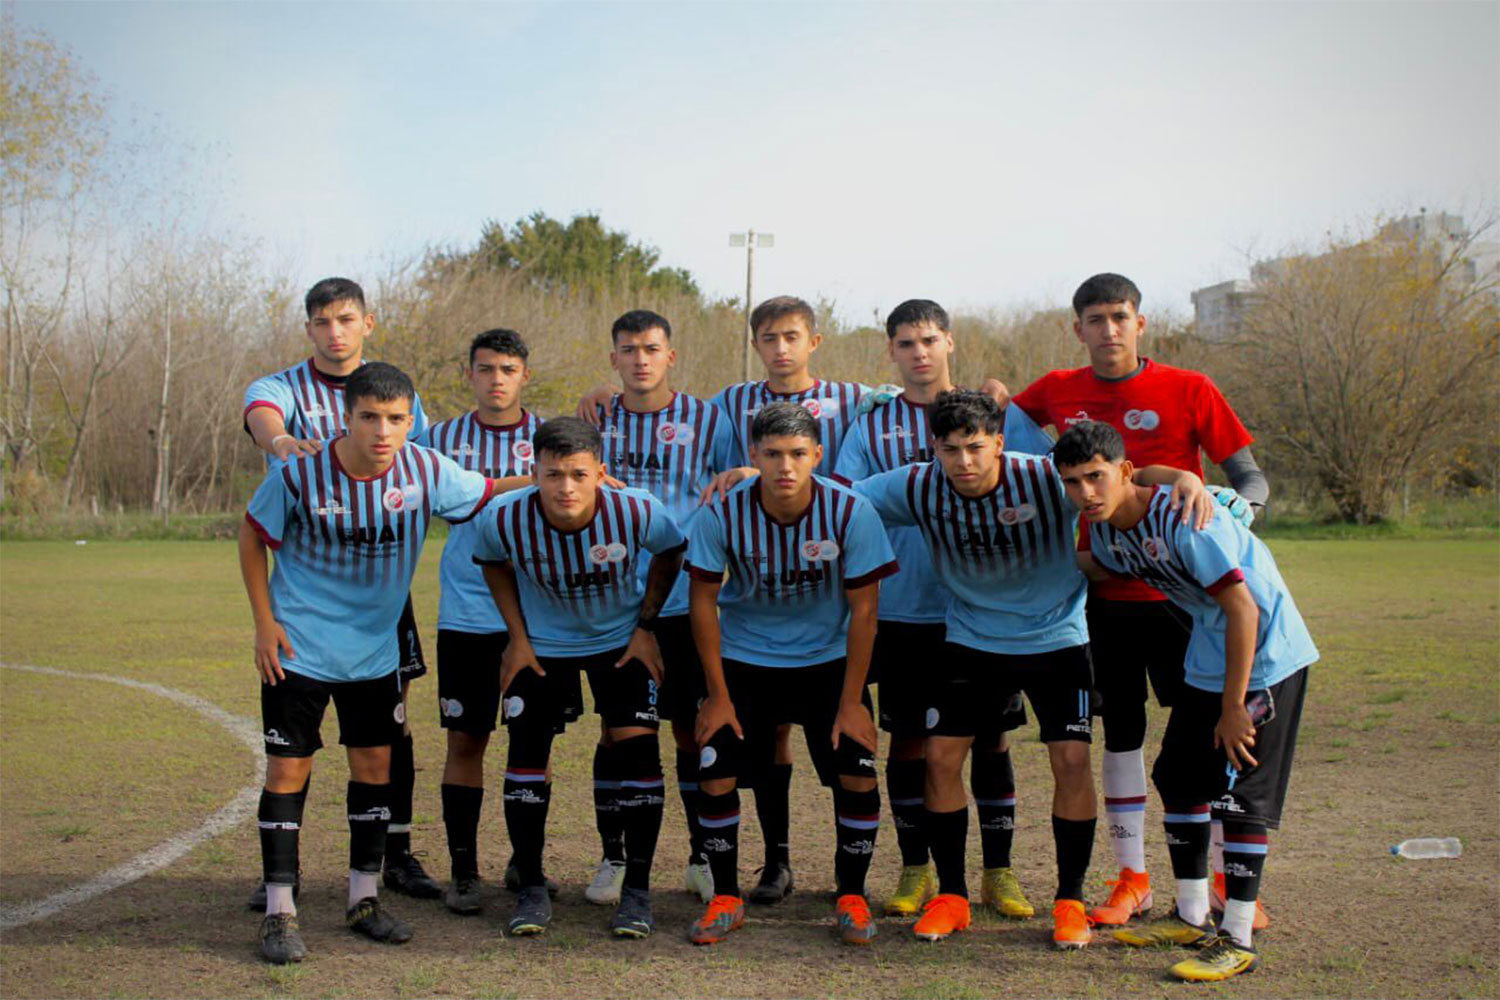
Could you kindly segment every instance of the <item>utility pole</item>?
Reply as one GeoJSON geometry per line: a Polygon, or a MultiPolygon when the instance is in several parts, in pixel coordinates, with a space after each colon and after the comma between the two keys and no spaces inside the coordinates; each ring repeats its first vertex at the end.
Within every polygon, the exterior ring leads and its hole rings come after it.
{"type": "Polygon", "coordinates": [[[729,246],[734,247],[746,247],[746,259],[745,334],[743,349],[743,380],[749,382],[751,375],[751,352],[754,332],[750,324],[751,313],[754,307],[753,288],[753,258],[756,247],[769,249],[774,247],[774,234],[758,233],[752,228],[743,233],[732,233],[729,237],[729,246]]]}

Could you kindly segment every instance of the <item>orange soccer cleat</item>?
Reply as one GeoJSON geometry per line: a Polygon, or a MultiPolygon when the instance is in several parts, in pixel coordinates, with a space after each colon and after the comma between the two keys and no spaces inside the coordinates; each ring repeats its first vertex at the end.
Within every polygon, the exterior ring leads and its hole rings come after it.
{"type": "Polygon", "coordinates": [[[1059,899],[1054,904],[1053,916],[1054,922],[1053,940],[1054,946],[1060,949],[1073,949],[1085,947],[1092,941],[1091,921],[1081,900],[1059,899]]]}
{"type": "Polygon", "coordinates": [[[1108,902],[1089,911],[1089,918],[1096,925],[1120,926],[1128,922],[1133,918],[1148,913],[1152,906],[1152,895],[1149,874],[1128,868],[1122,868],[1118,879],[1106,883],[1113,887],[1108,902]]]}
{"type": "Polygon", "coordinates": [[[971,923],[971,911],[969,899],[955,894],[940,894],[926,903],[921,917],[914,926],[914,932],[918,938],[929,941],[940,941],[954,932],[968,929],[971,923]]]}

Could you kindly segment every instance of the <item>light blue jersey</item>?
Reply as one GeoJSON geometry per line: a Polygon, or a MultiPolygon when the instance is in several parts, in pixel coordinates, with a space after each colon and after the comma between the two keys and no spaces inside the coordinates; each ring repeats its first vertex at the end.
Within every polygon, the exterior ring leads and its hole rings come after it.
{"type": "MultiPolygon", "coordinates": [[[[531,474],[533,456],[531,439],[542,420],[524,410],[521,419],[513,424],[501,426],[482,423],[474,412],[435,424],[416,442],[436,449],[462,467],[494,479],[531,474]]],[[[476,519],[452,527],[442,553],[440,568],[441,594],[438,629],[488,634],[506,630],[480,569],[472,559],[479,527],[476,519]]]]}
{"type": "Polygon", "coordinates": [[[845,657],[850,613],[846,593],[892,575],[899,568],[880,519],[872,508],[850,489],[830,479],[814,476],[811,503],[802,516],[789,525],[777,521],[764,511],[758,477],[739,483],[720,501],[706,507],[692,522],[687,560],[693,578],[723,584],[719,597],[722,656],[753,664],[774,667],[805,667],[845,657]]]}
{"type": "Polygon", "coordinates": [[[584,528],[563,532],[546,520],[537,488],[530,487],[503,495],[486,508],[480,519],[473,560],[479,564],[510,562],[516,575],[528,637],[537,655],[549,657],[581,657],[626,647],[638,621],[645,587],[638,563],[683,547],[686,540],[658,499],[640,490],[599,487],[594,516],[584,528]]]}
{"type": "Polygon", "coordinates": [[[1145,517],[1132,528],[1122,531],[1106,523],[1090,524],[1090,549],[1096,564],[1117,575],[1137,578],[1156,588],[1193,617],[1193,627],[1185,662],[1186,682],[1195,689],[1222,692],[1226,673],[1225,637],[1228,620],[1214,596],[1226,587],[1243,581],[1259,609],[1256,645],[1249,690],[1270,687],[1320,658],[1317,649],[1266,545],[1244,526],[1221,511],[1202,531],[1181,523],[1180,512],[1170,509],[1171,487],[1158,487],[1152,496],[1145,517]]]}
{"type": "MultiPolygon", "coordinates": [[[[839,477],[855,482],[914,463],[930,462],[934,457],[926,404],[911,403],[903,394],[859,417],[846,434],[839,454],[837,472],[839,477]]],[[[889,538],[902,569],[881,587],[880,620],[914,623],[940,623],[946,620],[950,593],[938,578],[925,540],[917,526],[889,526],[889,538]]],[[[1009,407],[1005,419],[1005,444],[1018,452],[1043,453],[1051,449],[1052,441],[1019,407],[1009,407]]]]}
{"type": "MultiPolygon", "coordinates": [[[[311,358],[289,368],[262,377],[252,382],[245,392],[243,413],[246,418],[256,407],[269,407],[281,416],[288,434],[300,439],[330,440],[345,432],[344,384],[347,377],[329,376],[317,370],[311,358]]],[[[412,425],[407,438],[414,441],[426,430],[428,422],[419,397],[414,395],[412,402],[412,425]]],[[[268,452],[266,459],[268,468],[277,460],[268,452]]]]}
{"type": "Polygon", "coordinates": [[[936,460],[886,472],[855,484],[855,489],[870,500],[888,526],[916,525],[925,541],[936,574],[952,594],[946,619],[948,641],[973,648],[1003,654],[1041,653],[1088,642],[1084,613],[1087,585],[1073,555],[1077,510],[1068,500],[1050,458],[1006,451],[1002,456],[998,487],[981,497],[967,499],[950,484],[936,460]]]}
{"type": "Polygon", "coordinates": [[[727,387],[714,396],[712,402],[722,410],[729,419],[733,438],[731,461],[734,466],[749,466],[750,428],[756,414],[767,405],[778,402],[794,403],[803,407],[819,420],[823,458],[815,472],[825,476],[832,475],[836,467],[842,440],[856,418],[857,407],[863,395],[871,391],[869,387],[859,383],[816,380],[811,387],[800,392],[783,394],[772,391],[766,381],[738,383],[727,387]]]}
{"type": "Polygon", "coordinates": [[[485,476],[465,470],[431,449],[409,443],[396,453],[391,467],[381,476],[365,479],[349,475],[338,461],[334,441],[316,455],[296,457],[271,469],[250,501],[247,522],[276,554],[269,585],[273,615],[285,630],[296,655],[282,654],[283,668],[321,681],[342,682],[378,678],[398,669],[397,627],[432,515],[459,523],[477,513],[488,492],[485,476]]]}

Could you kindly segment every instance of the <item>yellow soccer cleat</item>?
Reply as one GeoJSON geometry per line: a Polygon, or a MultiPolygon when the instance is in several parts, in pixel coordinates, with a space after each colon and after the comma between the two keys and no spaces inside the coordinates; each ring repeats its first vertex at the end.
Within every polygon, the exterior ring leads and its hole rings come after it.
{"type": "Polygon", "coordinates": [[[936,876],[930,864],[903,867],[895,894],[885,902],[884,911],[888,916],[905,916],[914,915],[920,912],[924,904],[936,894],[937,886],[936,876]]]}
{"type": "Polygon", "coordinates": [[[1198,982],[1215,982],[1225,980],[1237,975],[1254,971],[1259,965],[1258,954],[1253,947],[1240,945],[1226,934],[1220,933],[1197,954],[1171,966],[1168,971],[1170,975],[1182,980],[1198,982]]]}
{"type": "Polygon", "coordinates": [[[1211,918],[1207,918],[1202,925],[1192,925],[1175,912],[1171,915],[1146,924],[1114,930],[1112,936],[1115,940],[1133,947],[1183,946],[1190,947],[1203,945],[1213,940],[1216,930],[1211,918]]]}
{"type": "Polygon", "coordinates": [[[981,886],[981,900],[983,904],[991,906],[1001,915],[1013,919],[1029,919],[1035,915],[1035,909],[1022,890],[1011,867],[984,869],[981,886]]]}

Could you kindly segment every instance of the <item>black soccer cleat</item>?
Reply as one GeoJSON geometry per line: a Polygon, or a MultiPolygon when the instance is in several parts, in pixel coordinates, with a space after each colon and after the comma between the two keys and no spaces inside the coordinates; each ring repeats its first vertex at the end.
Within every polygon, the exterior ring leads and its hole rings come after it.
{"type": "MultiPolygon", "coordinates": [[[[267,895],[266,883],[261,882],[253,889],[247,900],[247,908],[255,912],[264,913],[267,906],[267,895]]],[[[293,895],[294,901],[299,897],[302,879],[300,869],[293,884],[293,895]]]]}
{"type": "Polygon", "coordinates": [[[762,905],[771,905],[780,903],[793,893],[795,885],[792,871],[788,863],[780,863],[760,869],[760,880],[748,895],[749,902],[762,905]]]}
{"type": "Polygon", "coordinates": [[[621,898],[610,924],[610,929],[613,936],[622,938],[637,939],[648,937],[654,929],[654,919],[649,891],[635,888],[625,887],[621,893],[621,898]]]}
{"type": "MultiPolygon", "coordinates": [[[[511,893],[519,893],[523,887],[521,881],[520,874],[513,857],[508,861],[504,876],[504,888],[511,893]]],[[[549,898],[556,899],[560,891],[560,884],[550,876],[543,875],[549,898]]]]}
{"type": "Polygon", "coordinates": [[[417,855],[409,851],[394,858],[388,857],[385,862],[383,877],[384,884],[388,889],[414,898],[425,899],[436,899],[443,896],[443,889],[424,869],[417,855]]]}
{"type": "Polygon", "coordinates": [[[377,897],[371,896],[362,899],[346,911],[346,923],[352,931],[378,942],[393,944],[403,944],[411,940],[413,932],[409,925],[381,908],[377,897]]]}
{"type": "Polygon", "coordinates": [[[517,896],[513,913],[508,922],[509,933],[513,936],[533,936],[542,934],[550,922],[552,911],[550,898],[542,886],[529,886],[521,889],[517,896]]]}
{"type": "Polygon", "coordinates": [[[265,916],[260,928],[260,953],[267,962],[278,965],[300,962],[306,957],[307,951],[299,932],[299,925],[295,914],[280,913],[265,916]]]}
{"type": "Polygon", "coordinates": [[[482,895],[482,883],[478,876],[466,876],[452,880],[444,895],[444,903],[451,912],[461,915],[475,915],[481,913],[483,908],[482,895]]]}

